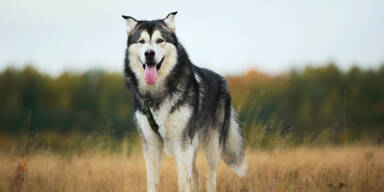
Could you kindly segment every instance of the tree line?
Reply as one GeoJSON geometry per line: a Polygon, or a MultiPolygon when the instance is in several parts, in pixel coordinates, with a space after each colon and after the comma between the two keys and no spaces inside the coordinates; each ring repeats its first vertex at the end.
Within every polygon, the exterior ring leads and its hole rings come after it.
{"type": "MultiPolygon", "coordinates": [[[[238,112],[238,117],[244,132],[247,145],[257,147],[266,147],[278,144],[282,141],[289,140],[291,144],[312,144],[317,143],[338,144],[358,142],[367,138],[374,142],[382,143],[384,138],[384,65],[377,69],[363,70],[357,67],[353,67],[347,71],[342,71],[332,63],[322,67],[307,67],[301,71],[293,70],[289,73],[277,75],[269,75],[253,70],[242,75],[226,77],[233,97],[233,104],[238,112]]],[[[129,91],[124,84],[123,74],[94,70],[81,74],[65,72],[56,78],[39,72],[32,67],[28,66],[23,69],[8,68],[0,73],[0,135],[17,136],[27,129],[30,135],[48,133],[55,135],[69,136],[74,134],[84,136],[96,133],[100,135],[106,134],[118,140],[127,135],[137,134],[132,114],[132,99],[129,91]]]]}

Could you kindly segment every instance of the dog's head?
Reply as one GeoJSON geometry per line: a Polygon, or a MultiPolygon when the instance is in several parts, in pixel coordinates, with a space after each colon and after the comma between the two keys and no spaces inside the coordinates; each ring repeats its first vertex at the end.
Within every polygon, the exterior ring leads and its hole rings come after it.
{"type": "Polygon", "coordinates": [[[136,77],[142,84],[142,86],[151,87],[163,81],[173,68],[177,61],[177,39],[175,33],[175,16],[177,12],[174,12],[167,15],[164,19],[148,21],[144,20],[137,20],[132,17],[123,15],[122,17],[126,20],[127,26],[128,40],[127,57],[130,69],[132,70],[136,77]]]}

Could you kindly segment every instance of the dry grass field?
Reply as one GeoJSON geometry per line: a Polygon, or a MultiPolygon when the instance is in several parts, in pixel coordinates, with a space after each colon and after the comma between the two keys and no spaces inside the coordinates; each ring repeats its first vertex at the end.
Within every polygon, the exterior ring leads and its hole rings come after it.
{"type": "MultiPolygon", "coordinates": [[[[246,155],[248,166],[247,175],[243,178],[238,177],[221,162],[218,170],[217,183],[218,191],[340,191],[384,191],[384,147],[367,147],[351,146],[349,147],[325,148],[301,148],[267,151],[247,151],[246,155]]],[[[90,152],[68,156],[42,153],[26,157],[25,165],[20,165],[23,159],[2,155],[0,159],[0,191],[104,191],[146,191],[145,166],[140,152],[134,152],[132,156],[90,152]]],[[[160,191],[177,191],[177,178],[174,159],[164,158],[162,163],[160,191]]],[[[205,160],[203,155],[199,154],[197,163],[202,176],[205,172],[205,160]]],[[[201,180],[202,190],[206,185],[203,176],[201,180]]]]}

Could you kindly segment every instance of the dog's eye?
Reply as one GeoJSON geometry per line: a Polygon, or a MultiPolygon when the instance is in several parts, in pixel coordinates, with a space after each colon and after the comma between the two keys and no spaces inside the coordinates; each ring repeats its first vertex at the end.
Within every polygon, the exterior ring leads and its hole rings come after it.
{"type": "Polygon", "coordinates": [[[143,39],[137,42],[141,43],[139,44],[144,44],[145,42],[143,39]]]}
{"type": "Polygon", "coordinates": [[[159,39],[155,42],[159,44],[160,43],[164,42],[164,40],[163,39],[159,39]]]}

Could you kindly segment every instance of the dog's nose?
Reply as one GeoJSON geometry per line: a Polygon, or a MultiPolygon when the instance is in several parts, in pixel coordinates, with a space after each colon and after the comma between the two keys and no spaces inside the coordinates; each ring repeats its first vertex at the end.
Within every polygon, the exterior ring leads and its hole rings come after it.
{"type": "Polygon", "coordinates": [[[146,59],[151,59],[155,56],[155,52],[153,50],[149,49],[145,51],[145,55],[146,59]]]}

